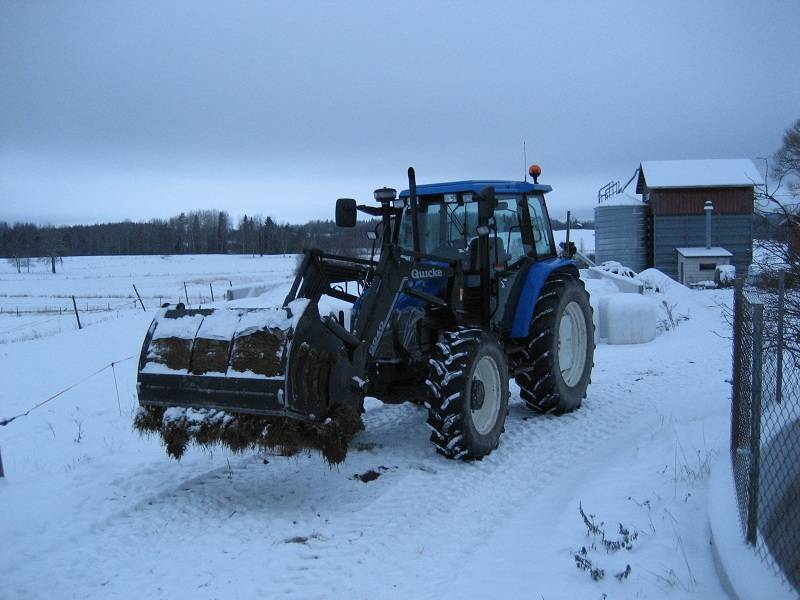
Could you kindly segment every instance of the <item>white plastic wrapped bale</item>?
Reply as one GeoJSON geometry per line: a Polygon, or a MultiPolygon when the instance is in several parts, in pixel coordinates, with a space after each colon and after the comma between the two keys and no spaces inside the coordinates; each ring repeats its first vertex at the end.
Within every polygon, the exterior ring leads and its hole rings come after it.
{"type": "Polygon", "coordinates": [[[590,301],[593,311],[593,316],[595,335],[595,344],[604,342],[607,335],[606,317],[605,317],[608,297],[616,296],[620,294],[619,290],[613,281],[604,278],[600,279],[592,278],[588,271],[581,271],[581,277],[589,293],[590,301]]]}
{"type": "Polygon", "coordinates": [[[656,306],[652,299],[644,296],[633,294],[620,294],[601,299],[601,313],[600,322],[604,325],[600,335],[606,334],[607,344],[639,344],[651,342],[656,336],[657,315],[656,306]]]}

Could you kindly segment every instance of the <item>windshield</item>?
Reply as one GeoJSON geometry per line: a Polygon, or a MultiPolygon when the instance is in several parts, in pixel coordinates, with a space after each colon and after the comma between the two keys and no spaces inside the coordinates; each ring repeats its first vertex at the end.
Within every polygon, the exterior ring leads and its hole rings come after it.
{"type": "MultiPolygon", "coordinates": [[[[446,195],[443,201],[434,202],[426,201],[419,201],[418,223],[420,230],[420,252],[443,257],[456,258],[465,253],[470,241],[477,236],[478,212],[478,203],[473,201],[459,203],[453,195],[446,195]]],[[[403,248],[413,249],[412,222],[410,207],[407,207],[404,212],[400,232],[400,243],[403,248]]]]}
{"type": "MultiPolygon", "coordinates": [[[[471,194],[447,194],[442,196],[419,199],[420,252],[436,256],[469,259],[477,243],[478,203],[471,194]]],[[[541,194],[524,196],[517,194],[497,195],[498,202],[493,221],[497,237],[497,243],[491,242],[492,257],[496,264],[511,264],[527,255],[552,256],[549,221],[541,194]],[[530,226],[524,225],[530,217],[530,226]],[[533,229],[532,235],[527,232],[533,229]]],[[[399,234],[399,240],[402,247],[409,250],[413,248],[411,208],[407,207],[404,212],[399,234]]]]}

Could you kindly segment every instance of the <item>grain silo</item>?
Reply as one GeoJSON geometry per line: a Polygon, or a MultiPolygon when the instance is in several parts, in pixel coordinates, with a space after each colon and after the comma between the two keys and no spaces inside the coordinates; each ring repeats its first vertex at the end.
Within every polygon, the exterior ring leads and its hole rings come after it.
{"type": "Polygon", "coordinates": [[[621,191],[615,194],[601,198],[600,202],[595,209],[595,241],[596,263],[616,261],[638,273],[648,267],[648,241],[647,237],[649,208],[646,204],[633,196],[621,191]]]}

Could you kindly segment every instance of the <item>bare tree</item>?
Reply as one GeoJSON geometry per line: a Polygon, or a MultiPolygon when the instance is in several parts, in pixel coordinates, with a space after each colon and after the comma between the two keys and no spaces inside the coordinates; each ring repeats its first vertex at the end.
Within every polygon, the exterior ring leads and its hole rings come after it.
{"type": "Polygon", "coordinates": [[[771,187],[768,181],[756,191],[757,206],[764,216],[771,217],[769,239],[758,241],[754,261],[756,271],[755,284],[760,288],[759,299],[764,303],[767,347],[775,348],[778,342],[793,356],[795,364],[800,364],[800,212],[794,200],[800,198],[800,119],[784,133],[781,148],[774,154],[772,168],[768,165],[767,171],[775,181],[771,187]],[[778,341],[773,334],[778,312],[779,279],[783,271],[786,291],[783,307],[784,338],[778,341]],[[788,196],[789,202],[781,199],[788,196]]]}
{"type": "Polygon", "coordinates": [[[793,125],[784,132],[781,148],[775,154],[772,172],[774,177],[779,181],[787,180],[788,187],[792,195],[796,198],[800,195],[800,118],[793,125]]]}

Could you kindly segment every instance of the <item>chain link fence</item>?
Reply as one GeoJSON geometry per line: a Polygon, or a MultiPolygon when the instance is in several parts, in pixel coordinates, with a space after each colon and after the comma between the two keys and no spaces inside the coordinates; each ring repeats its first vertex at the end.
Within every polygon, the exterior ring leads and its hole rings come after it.
{"type": "Polygon", "coordinates": [[[783,274],[779,279],[777,290],[745,289],[742,280],[737,280],[734,297],[733,348],[733,379],[731,449],[733,471],[742,529],[748,542],[774,571],[800,592],[800,341],[786,334],[798,330],[791,320],[794,313],[786,311],[787,298],[796,305],[798,290],[785,290],[783,274]]]}

